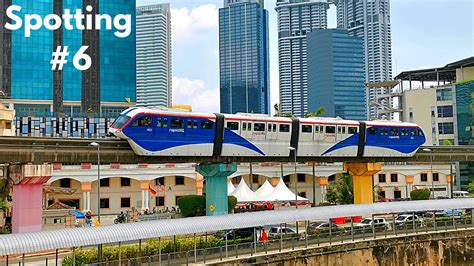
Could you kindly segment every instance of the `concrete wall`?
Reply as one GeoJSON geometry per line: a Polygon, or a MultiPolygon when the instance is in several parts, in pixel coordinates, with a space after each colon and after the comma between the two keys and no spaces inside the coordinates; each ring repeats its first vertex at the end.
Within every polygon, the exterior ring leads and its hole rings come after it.
{"type": "Polygon", "coordinates": [[[471,79],[474,79],[474,67],[468,67],[470,68],[456,69],[456,81],[458,82],[471,79]]]}

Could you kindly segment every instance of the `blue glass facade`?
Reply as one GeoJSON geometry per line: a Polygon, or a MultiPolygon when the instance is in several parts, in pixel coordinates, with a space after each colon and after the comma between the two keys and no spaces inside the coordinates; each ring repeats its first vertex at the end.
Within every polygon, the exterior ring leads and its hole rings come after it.
{"type": "MultiPolygon", "coordinates": [[[[18,113],[39,116],[57,115],[49,112],[51,104],[44,102],[38,103],[34,101],[53,101],[54,87],[57,83],[62,90],[64,101],[81,101],[84,84],[84,73],[74,67],[72,61],[75,54],[84,44],[83,31],[77,30],[67,30],[63,28],[61,46],[68,46],[69,58],[69,63],[64,66],[62,76],[62,83],[54,78],[54,73],[51,69],[52,52],[56,48],[54,32],[43,27],[39,30],[31,32],[31,37],[25,38],[23,29],[11,32],[11,99],[16,100],[25,100],[34,102],[15,105],[18,113]]],[[[108,14],[113,18],[119,14],[131,15],[132,31],[128,37],[120,38],[114,35],[115,29],[105,30],[105,21],[98,35],[100,43],[97,52],[91,47],[85,52],[90,55],[99,54],[99,65],[100,77],[96,78],[100,83],[100,101],[105,102],[117,102],[126,109],[126,101],[136,102],[136,74],[135,21],[135,0],[99,0],[92,1],[94,10],[98,4],[99,14],[108,14]]],[[[84,0],[41,0],[37,1],[27,0],[12,0],[11,4],[21,6],[22,10],[18,16],[22,17],[26,14],[38,14],[42,17],[55,13],[54,7],[62,4],[63,9],[70,9],[73,15],[77,9],[84,9],[84,0]]],[[[111,111],[104,107],[101,113],[111,114],[116,112],[115,108],[111,111]]],[[[75,115],[76,111],[65,108],[65,113],[75,115]]],[[[86,110],[81,110],[81,114],[85,114],[86,110]]]]}
{"type": "Polygon", "coordinates": [[[231,4],[219,10],[219,23],[220,75],[220,98],[221,112],[226,113],[235,113],[239,112],[252,113],[261,113],[266,114],[270,113],[269,68],[268,23],[268,13],[259,2],[251,2],[235,3],[231,4]]]}
{"type": "Polygon", "coordinates": [[[349,36],[347,30],[333,29],[325,30],[317,30],[308,35],[308,107],[310,112],[315,112],[319,107],[324,107],[326,111],[324,116],[333,117],[340,117],[346,119],[363,120],[367,120],[366,107],[366,96],[365,83],[364,44],[362,38],[349,36]]]}
{"type": "MultiPolygon", "coordinates": [[[[100,0],[99,5],[100,13],[108,14],[114,17],[119,14],[128,14],[132,15],[132,32],[127,38],[119,38],[115,36],[113,30],[109,31],[102,30],[100,33],[100,67],[101,93],[100,97],[101,101],[114,102],[124,102],[126,98],[130,98],[132,102],[136,102],[136,25],[136,0],[100,0]]],[[[104,24],[102,28],[105,28],[104,24]]]]}
{"type": "MultiPolygon", "coordinates": [[[[53,44],[53,32],[48,30],[43,27],[39,30],[33,31],[30,38],[25,38],[23,29],[12,31],[11,68],[11,95],[13,99],[40,100],[52,100],[53,90],[53,74],[50,63],[53,44]]],[[[18,14],[22,17],[26,14],[38,14],[43,17],[53,12],[52,0],[47,1],[13,0],[11,4],[21,6],[22,10],[18,14]]]]}

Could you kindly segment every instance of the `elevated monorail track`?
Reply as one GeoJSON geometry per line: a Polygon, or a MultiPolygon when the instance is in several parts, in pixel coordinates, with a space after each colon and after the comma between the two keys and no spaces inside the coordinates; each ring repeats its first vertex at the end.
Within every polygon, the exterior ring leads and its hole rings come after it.
{"type": "MultiPolygon", "coordinates": [[[[290,156],[280,157],[224,157],[220,156],[210,157],[180,156],[166,156],[148,157],[136,155],[126,141],[120,140],[114,138],[94,139],[64,138],[10,137],[0,137],[0,163],[17,163],[21,164],[28,163],[40,164],[45,163],[60,163],[70,165],[79,164],[84,162],[97,163],[97,149],[88,145],[92,142],[100,143],[101,163],[105,164],[116,163],[128,164],[147,163],[204,163],[227,162],[243,163],[254,162],[293,162],[294,158],[290,156]]],[[[474,161],[474,146],[431,146],[422,148],[412,157],[372,157],[368,158],[360,157],[297,157],[298,162],[320,162],[324,163],[347,162],[396,162],[419,163],[429,163],[431,154],[435,163],[446,163],[460,161],[474,161]],[[423,150],[428,147],[432,152],[423,150]]]]}

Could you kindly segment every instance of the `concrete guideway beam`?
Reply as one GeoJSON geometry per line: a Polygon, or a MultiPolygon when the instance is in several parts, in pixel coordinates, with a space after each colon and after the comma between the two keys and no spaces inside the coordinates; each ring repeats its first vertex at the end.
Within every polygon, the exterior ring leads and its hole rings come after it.
{"type": "Polygon", "coordinates": [[[200,164],[196,166],[196,171],[203,176],[206,181],[206,215],[209,216],[225,215],[228,214],[228,206],[227,183],[227,178],[231,175],[237,171],[237,163],[216,163],[214,164],[200,164]]]}
{"type": "Polygon", "coordinates": [[[353,177],[353,182],[354,204],[368,204],[374,202],[373,195],[373,176],[377,173],[383,169],[381,163],[344,163],[344,171],[346,171],[353,177]]]}

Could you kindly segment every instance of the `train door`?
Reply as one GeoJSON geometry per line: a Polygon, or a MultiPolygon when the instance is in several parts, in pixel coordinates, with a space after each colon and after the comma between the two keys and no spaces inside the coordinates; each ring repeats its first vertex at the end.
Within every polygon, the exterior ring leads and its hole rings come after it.
{"type": "Polygon", "coordinates": [[[243,121],[242,123],[241,136],[246,139],[251,139],[252,137],[252,124],[251,122],[243,121]]]}
{"type": "Polygon", "coordinates": [[[347,130],[346,126],[342,125],[338,125],[337,128],[337,133],[336,137],[337,142],[339,142],[346,139],[347,137],[347,130]]]}
{"type": "Polygon", "coordinates": [[[311,156],[316,154],[314,154],[313,143],[313,125],[309,124],[300,124],[300,130],[298,150],[298,155],[301,156],[311,156]]]}

